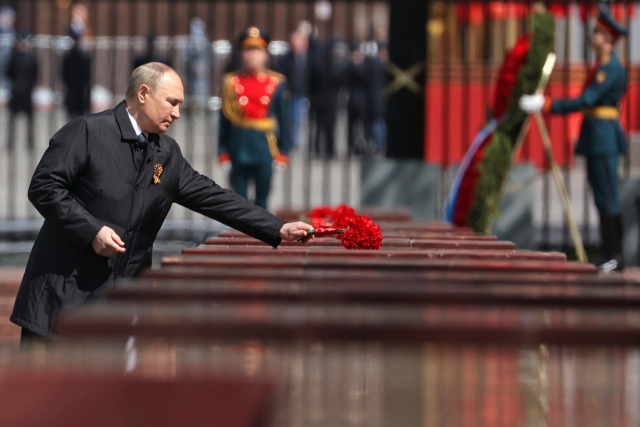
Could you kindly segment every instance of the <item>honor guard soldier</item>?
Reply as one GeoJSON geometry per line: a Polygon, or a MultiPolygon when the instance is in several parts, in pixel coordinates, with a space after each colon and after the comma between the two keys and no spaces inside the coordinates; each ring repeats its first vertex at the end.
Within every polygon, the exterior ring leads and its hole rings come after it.
{"type": "Polygon", "coordinates": [[[222,99],[222,111],[219,138],[219,161],[225,169],[231,169],[230,180],[234,191],[246,198],[248,182],[253,179],[255,185],[255,204],[266,209],[272,174],[272,165],[282,169],[287,167],[289,163],[287,153],[290,146],[290,133],[288,124],[287,107],[289,92],[283,75],[267,69],[268,53],[267,48],[269,40],[265,32],[255,27],[250,27],[241,35],[240,44],[242,55],[243,68],[238,72],[229,73],[225,76],[221,95],[222,99]]]}
{"type": "Polygon", "coordinates": [[[580,96],[572,99],[552,99],[539,95],[524,96],[520,100],[520,107],[525,111],[531,113],[539,111],[562,114],[582,111],[584,116],[575,153],[586,157],[588,180],[593,191],[596,205],[600,218],[603,259],[597,263],[603,271],[623,270],[622,243],[623,235],[621,209],[618,191],[618,174],[619,155],[626,153],[627,148],[624,134],[619,121],[619,106],[627,88],[627,74],[613,50],[613,46],[619,37],[627,35],[627,31],[610,16],[604,5],[600,10],[597,23],[591,38],[591,44],[597,55],[597,61],[588,76],[580,96]]]}

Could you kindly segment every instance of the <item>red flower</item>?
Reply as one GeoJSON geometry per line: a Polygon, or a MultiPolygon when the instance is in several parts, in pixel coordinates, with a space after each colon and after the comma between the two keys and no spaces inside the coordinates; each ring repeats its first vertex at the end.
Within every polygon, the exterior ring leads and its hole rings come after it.
{"type": "Polygon", "coordinates": [[[334,209],[329,206],[318,206],[314,208],[307,214],[308,218],[319,218],[325,220],[333,215],[334,211],[334,209]]]}
{"type": "Polygon", "coordinates": [[[348,227],[350,219],[356,216],[355,210],[347,205],[345,204],[340,204],[334,211],[330,218],[334,228],[343,229],[348,227]]]}
{"type": "Polygon", "coordinates": [[[349,224],[348,223],[349,228],[342,233],[342,242],[344,247],[348,249],[380,249],[383,238],[380,227],[373,222],[368,216],[361,215],[357,215],[352,217],[348,220],[349,224]]]}
{"type": "Polygon", "coordinates": [[[504,61],[499,73],[497,81],[493,111],[493,118],[499,120],[508,109],[511,99],[511,94],[520,70],[526,62],[529,48],[530,34],[523,34],[516,42],[513,48],[507,53],[504,61]]]}

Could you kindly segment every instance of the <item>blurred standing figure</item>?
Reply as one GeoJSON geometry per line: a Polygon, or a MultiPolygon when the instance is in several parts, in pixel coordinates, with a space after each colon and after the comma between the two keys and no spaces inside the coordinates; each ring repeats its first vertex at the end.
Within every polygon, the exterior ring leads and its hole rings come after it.
{"type": "Polygon", "coordinates": [[[370,77],[364,53],[360,49],[359,43],[355,42],[351,46],[351,50],[348,77],[349,100],[348,101],[348,117],[349,137],[348,142],[349,154],[365,154],[367,146],[367,138],[368,132],[366,127],[369,122],[368,115],[370,102],[369,98],[370,94],[370,77]]]}
{"type": "Polygon", "coordinates": [[[80,48],[80,34],[72,30],[70,33],[74,43],[71,49],[64,54],[62,65],[62,77],[66,87],[65,98],[65,105],[71,118],[75,118],[87,114],[90,110],[91,72],[91,56],[80,48]]]}
{"type": "Polygon", "coordinates": [[[312,49],[312,66],[310,72],[310,106],[311,116],[315,123],[315,131],[309,148],[317,154],[331,158],[334,154],[334,137],[338,106],[338,95],[345,82],[347,64],[346,59],[340,49],[341,42],[338,37],[332,37],[324,48],[312,49]]]}
{"type": "Polygon", "coordinates": [[[190,31],[186,53],[186,72],[187,76],[186,80],[187,92],[191,97],[192,104],[203,110],[209,97],[209,85],[211,58],[211,44],[206,33],[206,24],[202,19],[195,17],[190,22],[190,31]]]}
{"type": "Polygon", "coordinates": [[[231,169],[230,180],[235,192],[246,198],[249,180],[255,183],[255,204],[266,209],[272,174],[272,167],[285,168],[289,162],[287,154],[290,146],[288,115],[288,102],[289,92],[284,76],[265,68],[269,58],[267,48],[269,39],[265,32],[255,27],[249,27],[240,38],[240,46],[242,53],[243,68],[237,72],[229,73],[225,76],[221,95],[222,99],[222,111],[219,134],[219,161],[225,169],[231,169]]]}
{"type": "Polygon", "coordinates": [[[300,31],[296,31],[291,34],[290,43],[291,50],[288,52],[283,60],[283,65],[281,70],[288,81],[291,92],[291,99],[289,105],[289,113],[292,143],[296,147],[303,138],[302,131],[303,120],[309,108],[309,53],[308,49],[309,45],[309,39],[300,31]]]}
{"type": "Polygon", "coordinates": [[[573,98],[561,98],[553,99],[540,94],[524,95],[519,102],[521,109],[528,113],[546,113],[565,114],[582,111],[583,119],[575,153],[586,157],[587,178],[593,192],[596,206],[599,213],[602,244],[602,258],[595,262],[603,272],[624,270],[622,208],[619,195],[619,183],[618,174],[619,156],[627,152],[627,142],[620,123],[620,104],[627,91],[628,79],[627,72],[615,53],[614,45],[619,38],[628,35],[628,30],[615,21],[602,3],[597,23],[591,36],[591,45],[596,54],[597,60],[588,76],[580,96],[573,98]]]}
{"type": "Polygon", "coordinates": [[[11,98],[9,102],[9,106],[11,114],[8,127],[9,131],[8,145],[11,152],[14,148],[15,138],[14,132],[15,126],[15,116],[21,113],[25,113],[29,117],[28,133],[28,145],[29,149],[33,149],[33,130],[32,121],[33,117],[32,100],[32,93],[37,80],[38,70],[37,60],[32,50],[32,45],[29,36],[21,34],[17,37],[17,42],[13,49],[7,69],[7,75],[11,82],[11,98]]]}
{"type": "Polygon", "coordinates": [[[32,99],[32,93],[37,80],[38,70],[37,60],[32,50],[32,46],[29,36],[21,34],[17,37],[17,42],[12,51],[7,68],[7,75],[11,83],[11,97],[9,104],[10,115],[8,126],[8,161],[9,186],[8,215],[9,219],[15,219],[15,184],[17,172],[13,154],[15,149],[16,132],[15,131],[16,117],[22,113],[26,114],[28,119],[27,128],[27,142],[29,162],[28,169],[29,175],[35,166],[33,162],[34,154],[34,129],[32,99]]]}
{"type": "Polygon", "coordinates": [[[3,6],[0,10],[0,90],[2,90],[3,94],[8,97],[11,89],[10,80],[7,76],[7,68],[12,51],[13,46],[15,42],[15,31],[14,27],[15,17],[15,12],[10,6],[3,6]]]}
{"type": "Polygon", "coordinates": [[[92,37],[93,33],[88,24],[88,9],[86,5],[82,3],[76,3],[71,8],[71,20],[69,25],[67,28],[67,35],[75,40],[78,38],[86,36],[88,37],[92,37]]]}
{"type": "Polygon", "coordinates": [[[370,65],[370,78],[371,82],[370,87],[370,113],[369,132],[374,143],[378,154],[386,154],[387,133],[386,122],[386,88],[388,81],[388,77],[386,67],[389,57],[387,44],[383,43],[378,43],[378,48],[377,55],[369,59],[370,65]]]}
{"type": "Polygon", "coordinates": [[[157,62],[162,63],[170,67],[172,66],[171,59],[168,57],[160,54],[156,52],[155,47],[155,42],[156,38],[155,34],[148,34],[146,38],[146,46],[145,53],[134,58],[133,68],[134,70],[140,66],[152,62],[157,62]]]}

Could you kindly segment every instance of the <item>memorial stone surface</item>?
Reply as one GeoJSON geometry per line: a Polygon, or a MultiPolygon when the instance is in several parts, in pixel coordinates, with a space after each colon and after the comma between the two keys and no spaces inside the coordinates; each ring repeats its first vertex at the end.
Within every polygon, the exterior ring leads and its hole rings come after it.
{"type": "MultiPolygon", "coordinates": [[[[215,382],[232,377],[236,383],[264,385],[264,401],[272,402],[270,413],[257,409],[256,425],[291,426],[356,426],[527,425],[568,426],[639,425],[637,403],[640,396],[640,282],[629,276],[600,274],[593,265],[568,261],[564,254],[518,250],[514,244],[438,222],[413,223],[405,212],[370,212],[377,217],[384,237],[381,250],[346,250],[336,237],[317,238],[306,244],[293,242],[274,249],[231,229],[199,246],[164,258],[160,266],[144,271],[140,279],[121,282],[107,291],[106,301],[59,312],[51,345],[35,348],[18,362],[14,354],[0,354],[0,372],[20,365],[37,377],[36,383],[50,381],[41,373],[52,367],[122,378],[186,381],[193,379],[215,382]]],[[[298,219],[303,212],[288,212],[290,219],[298,219]]]]}

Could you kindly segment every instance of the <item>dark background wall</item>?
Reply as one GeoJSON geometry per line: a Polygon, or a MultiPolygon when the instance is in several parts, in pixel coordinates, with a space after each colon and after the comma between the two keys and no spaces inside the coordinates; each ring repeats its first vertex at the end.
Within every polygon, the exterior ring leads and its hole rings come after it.
{"type": "MultiPolygon", "coordinates": [[[[394,143],[388,145],[387,157],[393,158],[423,159],[424,147],[424,89],[419,95],[405,87],[390,96],[388,100],[388,112],[387,116],[388,140],[394,143]]],[[[425,62],[426,56],[426,27],[427,7],[429,2],[424,1],[393,0],[390,4],[389,43],[390,61],[404,71],[419,62],[425,62]]],[[[422,86],[424,82],[424,73],[420,73],[415,80],[422,86]]]]}

